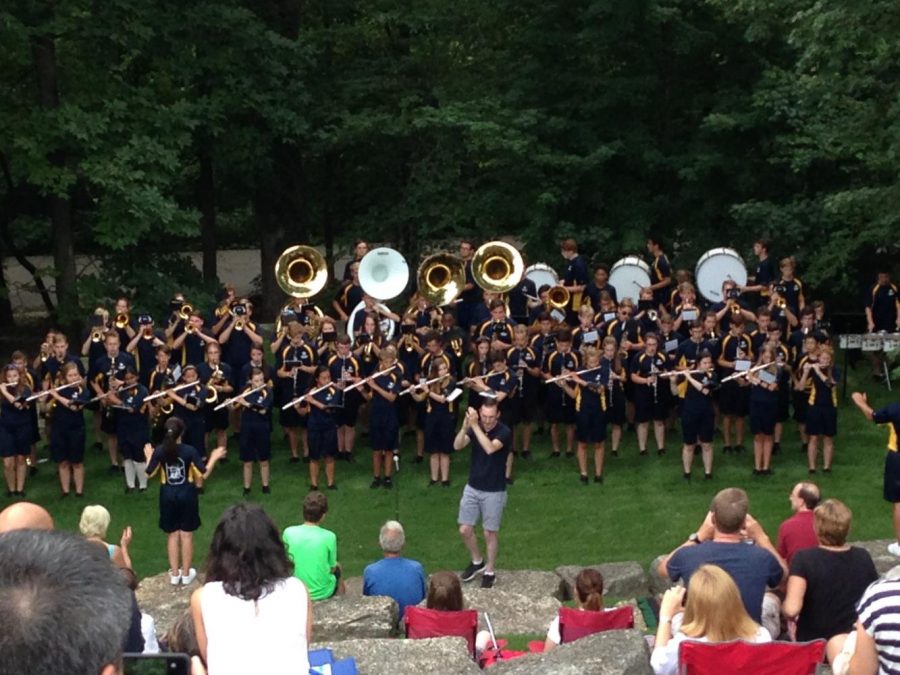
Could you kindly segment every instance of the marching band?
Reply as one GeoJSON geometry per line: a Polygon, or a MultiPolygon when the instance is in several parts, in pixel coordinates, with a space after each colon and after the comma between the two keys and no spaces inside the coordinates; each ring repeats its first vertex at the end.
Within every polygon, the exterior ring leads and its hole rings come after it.
{"type": "MultiPolygon", "coordinates": [[[[500,240],[429,255],[419,266],[409,304],[401,314],[389,308],[409,287],[410,268],[399,252],[359,242],[329,314],[312,302],[328,283],[325,259],[312,247],[299,245],[286,250],[275,265],[276,280],[288,296],[269,340],[253,316],[253,304],[228,287],[221,303],[207,316],[177,294],[161,330],[148,315],[133,316],[127,298],[117,300],[113,314],[97,307],[80,349],[86,368],[62,334],[51,331],[31,364],[17,351],[0,379],[0,445],[8,496],[23,497],[29,468],[35,470],[40,411],[63,495],[84,493],[85,410],[93,412],[95,447],[105,440],[112,472],[124,471],[125,493],[146,489],[144,444],[158,442],[166,420],[175,415],[184,422],[183,442],[200,450],[227,445],[229,428],[239,441],[244,496],[252,491],[254,465],[258,465],[262,494],[270,493],[273,417],[277,416],[294,463],[307,462],[311,488],[318,488],[322,461],[327,489],[337,489],[335,460],[353,461],[358,426],[364,426],[372,452],[373,488],[392,488],[404,427],[416,434],[416,463],[429,459],[429,486],[449,486],[453,435],[464,395],[470,408],[495,399],[503,422],[514,430],[515,457],[529,459],[535,426],[549,426],[551,457],[576,456],[580,482],[589,484],[589,447],[593,452],[593,482],[603,483],[607,429],[613,458],[619,454],[624,429],[635,429],[639,455],[647,455],[651,426],[657,455],[663,455],[675,421],[680,419],[683,477],[690,481],[694,457],[699,451],[706,480],[713,476],[715,429],[721,427],[723,453],[744,452],[746,419],[752,436],[754,476],[772,475],[772,455],[779,452],[791,408],[811,473],[831,471],[837,427],[837,385],[842,375],[834,363],[834,336],[822,301],[809,302],[792,258],[781,259],[776,274],[766,240],[755,243],[756,273],[749,276],[740,255],[730,248],[714,248],[702,256],[693,272],[672,269],[660,238],[647,237],[648,262],[635,255],[590,269],[573,238],[559,243],[566,270],[561,278],[547,262],[526,265],[517,248],[500,240]],[[275,363],[265,362],[266,341],[275,363]]],[[[870,346],[874,376],[885,377],[882,349],[900,346],[900,301],[887,273],[881,271],[866,300],[867,336],[841,336],[841,347],[870,346]]],[[[507,482],[514,480],[512,455],[507,468],[507,482]]]]}

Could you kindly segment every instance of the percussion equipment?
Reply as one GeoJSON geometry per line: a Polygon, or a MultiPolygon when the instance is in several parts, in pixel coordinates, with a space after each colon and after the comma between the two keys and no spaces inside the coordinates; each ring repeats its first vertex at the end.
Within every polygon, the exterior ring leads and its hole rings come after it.
{"type": "Polygon", "coordinates": [[[399,296],[406,288],[409,278],[409,266],[401,253],[393,249],[385,247],[379,247],[368,252],[360,262],[358,271],[359,283],[364,292],[377,300],[386,301],[399,296]]]}
{"type": "MultiPolygon", "coordinates": [[[[381,333],[386,341],[392,340],[396,331],[397,323],[393,320],[380,314],[377,319],[381,333]]],[[[347,333],[353,335],[356,323],[356,319],[359,312],[365,312],[365,301],[360,301],[350,314],[347,323],[347,333]]],[[[385,312],[390,311],[387,307],[380,303],[376,303],[376,307],[385,312]]],[[[354,334],[353,341],[354,347],[358,338],[354,334]]]]}
{"type": "Polygon", "coordinates": [[[275,273],[276,281],[285,293],[293,297],[302,297],[309,298],[317,294],[324,288],[328,278],[327,265],[323,256],[313,247],[301,245],[295,245],[284,250],[275,263],[275,273]]]}
{"type": "Polygon", "coordinates": [[[484,290],[499,293],[506,293],[513,289],[521,280],[524,273],[524,261],[518,250],[511,245],[501,241],[491,241],[480,246],[474,254],[472,261],[472,273],[476,284],[484,290]]]}
{"type": "Polygon", "coordinates": [[[559,278],[557,272],[551,267],[545,263],[536,263],[527,267],[523,275],[535,283],[535,288],[539,290],[544,285],[552,287],[559,285],[559,278]]]}
{"type": "Polygon", "coordinates": [[[699,259],[695,268],[695,278],[697,288],[703,297],[711,302],[718,302],[724,300],[722,296],[722,284],[728,280],[733,280],[739,287],[747,284],[747,271],[743,260],[737,252],[730,248],[721,247],[709,250],[699,259]]]}
{"type": "Polygon", "coordinates": [[[635,304],[639,303],[640,289],[651,285],[650,268],[640,257],[633,255],[624,257],[615,263],[610,270],[609,283],[615,288],[618,300],[630,298],[635,304]]]}
{"type": "Polygon", "coordinates": [[[432,306],[438,307],[452,303],[463,290],[466,282],[465,262],[457,256],[446,252],[431,255],[425,258],[420,265],[417,272],[417,284],[419,294],[427,300],[432,306]]]}

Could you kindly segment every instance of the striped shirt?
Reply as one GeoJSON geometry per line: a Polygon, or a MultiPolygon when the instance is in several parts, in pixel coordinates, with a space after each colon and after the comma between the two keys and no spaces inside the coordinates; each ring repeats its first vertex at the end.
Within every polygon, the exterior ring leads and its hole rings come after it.
{"type": "Polygon", "coordinates": [[[883,579],[875,582],[868,587],[857,605],[857,611],[860,622],[866,631],[874,639],[880,667],[879,672],[883,675],[900,675],[900,580],[891,580],[883,579]]]}

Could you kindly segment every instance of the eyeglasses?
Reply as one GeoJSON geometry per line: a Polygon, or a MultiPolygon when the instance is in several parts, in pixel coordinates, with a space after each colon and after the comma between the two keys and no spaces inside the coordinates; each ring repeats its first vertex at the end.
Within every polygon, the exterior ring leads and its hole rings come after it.
{"type": "Polygon", "coordinates": [[[631,316],[632,312],[629,310],[620,310],[620,314],[623,316],[631,316]]]}

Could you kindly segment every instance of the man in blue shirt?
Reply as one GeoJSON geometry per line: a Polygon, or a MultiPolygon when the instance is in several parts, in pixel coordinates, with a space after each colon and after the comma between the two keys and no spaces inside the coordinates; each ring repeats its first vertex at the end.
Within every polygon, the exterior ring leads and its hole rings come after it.
{"type": "Polygon", "coordinates": [[[405,542],[405,534],[401,523],[392,520],[385,523],[380,530],[379,543],[384,553],[384,558],[367,566],[363,574],[363,596],[389,596],[398,603],[398,620],[402,621],[406,606],[419,604],[426,596],[426,580],[423,566],[417,561],[406,558],[401,555],[405,542]]]}

